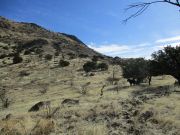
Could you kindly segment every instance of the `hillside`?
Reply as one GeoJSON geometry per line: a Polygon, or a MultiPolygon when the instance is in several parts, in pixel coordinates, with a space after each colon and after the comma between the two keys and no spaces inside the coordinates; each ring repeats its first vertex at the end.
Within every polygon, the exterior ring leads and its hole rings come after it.
{"type": "Polygon", "coordinates": [[[95,55],[102,56],[102,55],[89,48],[81,41],[76,37],[72,35],[62,33],[58,33],[52,32],[43,28],[43,27],[36,25],[38,24],[30,23],[18,22],[14,22],[2,17],[0,17],[0,42],[4,44],[7,44],[4,50],[3,51],[1,47],[1,55],[5,53],[7,55],[13,51],[16,51],[14,50],[13,49],[18,49],[23,53],[26,51],[31,50],[29,51],[39,54],[39,50],[40,51],[54,55],[55,52],[62,53],[65,55],[73,55],[77,56],[82,55],[87,55],[91,57],[95,55]]]}
{"type": "Polygon", "coordinates": [[[33,23],[26,23],[14,22],[1,17],[0,20],[0,94],[3,100],[0,100],[0,135],[78,135],[179,135],[180,131],[180,102],[179,87],[173,86],[175,79],[171,76],[165,75],[152,78],[152,85],[150,86],[145,82],[138,86],[130,86],[126,79],[122,77],[122,71],[120,66],[111,63],[111,58],[103,55],[89,48],[79,39],[75,36],[68,34],[51,32],[33,23]],[[108,69],[104,70],[99,69],[86,73],[83,69],[83,65],[87,62],[92,61],[95,57],[97,65],[103,63],[108,64],[108,69]],[[59,65],[61,60],[69,62],[66,66],[59,65]],[[112,80],[113,75],[115,80],[112,80]]]}

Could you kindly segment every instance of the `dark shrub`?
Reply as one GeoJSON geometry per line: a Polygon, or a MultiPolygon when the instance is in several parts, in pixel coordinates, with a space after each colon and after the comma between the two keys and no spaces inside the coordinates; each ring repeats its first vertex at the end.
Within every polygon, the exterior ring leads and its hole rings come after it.
{"type": "Polygon", "coordinates": [[[45,57],[46,60],[51,60],[52,59],[52,55],[50,54],[46,54],[45,57]]]}
{"type": "Polygon", "coordinates": [[[41,48],[43,45],[48,44],[48,41],[44,39],[39,38],[41,39],[36,39],[29,41],[24,44],[21,45],[22,50],[23,49],[26,49],[36,47],[41,48]]]}
{"type": "Polygon", "coordinates": [[[98,60],[98,56],[94,55],[92,59],[92,61],[97,62],[98,60]]]}
{"type": "Polygon", "coordinates": [[[143,58],[129,58],[131,59],[127,59],[123,61],[122,61],[121,65],[123,72],[123,77],[128,79],[131,78],[136,79],[138,82],[142,82],[144,78],[145,80],[146,76],[147,78],[149,74],[149,70],[148,61],[143,58]]]}
{"type": "Polygon", "coordinates": [[[26,71],[21,71],[19,74],[19,76],[24,77],[25,76],[29,76],[31,74],[26,71]]]}
{"type": "Polygon", "coordinates": [[[59,65],[60,67],[64,67],[69,66],[70,63],[68,61],[60,60],[59,65]]]}
{"type": "Polygon", "coordinates": [[[100,59],[105,59],[103,58],[105,57],[101,56],[94,55],[92,59],[92,61],[96,62],[100,59]]]}
{"type": "Polygon", "coordinates": [[[73,53],[69,53],[66,55],[69,55],[69,59],[74,59],[75,58],[75,54],[73,53]]]}
{"type": "Polygon", "coordinates": [[[1,56],[0,54],[0,59],[2,59],[8,56],[6,54],[2,54],[1,56]]]}
{"type": "Polygon", "coordinates": [[[53,44],[53,48],[58,52],[62,51],[61,50],[61,44],[64,42],[57,42],[53,44]]]}
{"type": "Polygon", "coordinates": [[[25,50],[24,53],[24,55],[28,55],[32,53],[31,52],[30,50],[25,50]]]}
{"type": "Polygon", "coordinates": [[[7,46],[3,46],[3,49],[8,50],[9,48],[7,46]]]}
{"type": "Polygon", "coordinates": [[[97,68],[102,70],[103,71],[108,70],[108,64],[104,63],[99,63],[98,65],[97,63],[97,68]]]}
{"type": "Polygon", "coordinates": [[[15,54],[13,60],[13,64],[21,63],[23,60],[22,56],[21,58],[19,54],[15,54]]]}
{"type": "Polygon", "coordinates": [[[59,52],[57,50],[54,54],[55,56],[59,56],[59,52]]]}
{"type": "Polygon", "coordinates": [[[79,57],[81,58],[85,58],[90,57],[88,55],[84,54],[80,54],[79,57]]]}
{"type": "Polygon", "coordinates": [[[42,49],[38,48],[36,48],[35,51],[36,54],[40,54],[44,51],[42,49]]]}
{"type": "Polygon", "coordinates": [[[83,68],[85,72],[89,72],[96,69],[97,67],[96,68],[96,63],[94,62],[88,62],[84,64],[83,67],[83,68]]]}

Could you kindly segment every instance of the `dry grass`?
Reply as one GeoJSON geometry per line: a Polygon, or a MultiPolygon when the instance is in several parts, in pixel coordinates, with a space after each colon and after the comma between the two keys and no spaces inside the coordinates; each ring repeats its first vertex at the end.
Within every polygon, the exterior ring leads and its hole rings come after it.
{"type": "MultiPolygon", "coordinates": [[[[132,98],[132,92],[140,90],[149,86],[147,84],[143,84],[143,86],[137,86],[129,87],[129,84],[122,77],[121,68],[115,75],[120,78],[119,85],[119,91],[117,92],[106,80],[107,78],[112,76],[112,71],[113,67],[111,65],[108,71],[98,72],[93,76],[84,77],[82,72],[76,72],[88,59],[79,60],[77,59],[73,59],[70,66],[65,68],[55,68],[51,69],[42,63],[40,63],[30,69],[28,65],[11,66],[8,68],[1,68],[2,73],[1,78],[1,85],[7,85],[8,97],[12,100],[9,109],[1,109],[0,116],[1,119],[5,117],[9,113],[13,115],[12,119],[4,121],[0,121],[0,129],[4,130],[6,134],[11,134],[16,131],[22,135],[30,133],[34,135],[43,134],[48,134],[51,132],[56,132],[57,134],[61,134],[65,133],[70,134],[74,133],[80,135],[105,135],[110,133],[104,120],[96,121],[87,121],[88,117],[92,118],[93,115],[97,116],[100,120],[102,116],[110,114],[120,115],[123,109],[119,102],[132,98]],[[28,113],[28,110],[31,106],[40,101],[46,101],[50,100],[52,104],[52,110],[60,106],[60,110],[54,115],[52,119],[46,119],[46,110],[42,110],[38,112],[28,113]],[[66,106],[62,107],[61,102],[67,98],[79,100],[79,105],[69,106],[71,107],[66,106]],[[90,86],[87,87],[87,94],[82,96],[80,87],[87,82],[91,82],[90,86]],[[23,70],[29,71],[30,75],[22,78],[17,74],[23,70]],[[72,88],[70,85],[70,81],[71,77],[70,70],[74,70],[75,76],[72,88]],[[100,90],[104,84],[108,85],[104,89],[103,97],[100,96],[100,90]],[[47,92],[43,94],[40,91],[45,84],[47,85],[47,92]],[[75,67],[72,66],[75,62],[75,67]],[[3,76],[5,76],[6,80],[3,76]]],[[[179,122],[180,117],[179,95],[174,93],[167,97],[163,97],[149,101],[141,106],[143,108],[142,112],[150,108],[154,108],[157,112],[156,119],[162,123],[166,121],[170,121],[178,127],[180,127],[179,122]]],[[[174,79],[169,76],[162,77],[154,77],[152,83],[152,87],[161,86],[174,83],[174,79]]]]}

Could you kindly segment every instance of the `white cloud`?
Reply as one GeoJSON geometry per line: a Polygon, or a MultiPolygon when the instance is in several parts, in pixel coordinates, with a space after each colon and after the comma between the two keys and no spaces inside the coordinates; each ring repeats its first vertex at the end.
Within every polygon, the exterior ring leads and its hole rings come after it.
{"type": "Polygon", "coordinates": [[[138,45],[139,47],[143,47],[151,45],[150,43],[143,43],[138,45]]]}
{"type": "Polygon", "coordinates": [[[156,43],[165,43],[177,41],[180,41],[180,36],[174,36],[176,37],[166,38],[157,40],[156,43]]]}
{"type": "Polygon", "coordinates": [[[172,47],[179,46],[180,46],[180,36],[177,36],[172,38],[162,39],[158,40],[153,43],[144,43],[132,45],[114,44],[108,44],[108,41],[106,44],[102,44],[98,45],[95,43],[90,43],[89,47],[101,53],[106,55],[115,57],[116,56],[127,58],[132,58],[143,57],[147,59],[150,59],[152,53],[154,52],[162,49],[168,45],[167,43],[171,41],[172,42],[168,44],[172,46],[172,47]]]}
{"type": "Polygon", "coordinates": [[[142,57],[149,58],[150,54],[152,53],[152,49],[149,49],[150,43],[145,43],[132,46],[128,45],[114,44],[98,45],[97,45],[94,43],[90,43],[89,47],[97,51],[106,55],[112,56],[116,56],[129,58],[134,57],[132,58],[138,57],[142,57]]]}
{"type": "Polygon", "coordinates": [[[100,45],[97,47],[94,45],[89,45],[89,47],[101,53],[103,53],[108,54],[106,53],[110,54],[113,54],[120,53],[120,52],[129,50],[129,47],[125,45],[111,44],[109,45],[100,45]]]}
{"type": "MultiPolygon", "coordinates": [[[[173,42],[175,43],[171,43],[170,46],[173,47],[180,46],[180,42],[173,42]]],[[[167,46],[169,45],[159,45],[158,44],[157,49],[162,49],[167,46]]]]}

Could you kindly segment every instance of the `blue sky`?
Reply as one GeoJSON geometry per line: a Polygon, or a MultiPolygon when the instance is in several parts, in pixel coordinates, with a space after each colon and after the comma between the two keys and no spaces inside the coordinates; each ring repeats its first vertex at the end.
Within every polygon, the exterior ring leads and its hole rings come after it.
{"type": "MultiPolygon", "coordinates": [[[[50,30],[57,32],[62,32],[75,35],[81,39],[85,43],[90,47],[98,51],[107,55],[113,56],[128,57],[143,57],[150,58],[150,54],[168,44],[176,45],[180,44],[180,13],[178,8],[174,6],[166,4],[159,4],[153,5],[146,11],[140,16],[134,19],[129,21],[126,25],[122,24],[122,20],[129,16],[134,11],[129,11],[125,13],[124,10],[129,4],[139,2],[144,0],[0,0],[0,15],[17,21],[28,22],[33,22],[38,24],[50,30]]],[[[150,2],[151,0],[145,0],[150,2]]]]}

